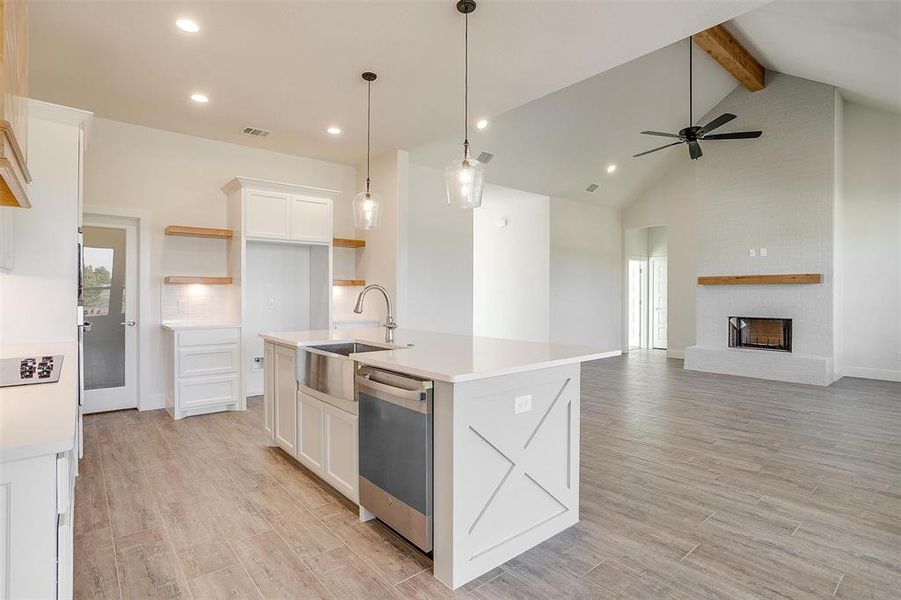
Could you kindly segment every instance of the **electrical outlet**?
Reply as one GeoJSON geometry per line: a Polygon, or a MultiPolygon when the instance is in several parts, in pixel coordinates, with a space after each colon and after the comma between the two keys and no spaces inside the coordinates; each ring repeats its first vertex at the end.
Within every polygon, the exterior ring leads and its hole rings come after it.
{"type": "Polygon", "coordinates": [[[269,310],[274,310],[275,306],[275,299],[273,298],[269,298],[266,303],[268,311],[269,310]]]}
{"type": "Polygon", "coordinates": [[[252,370],[255,371],[263,370],[264,366],[264,357],[259,356],[253,358],[252,366],[252,370]]]}
{"type": "Polygon", "coordinates": [[[750,249],[749,250],[749,256],[751,257],[755,257],[756,255],[756,249],[752,248],[750,249]]]}
{"type": "Polygon", "coordinates": [[[532,407],[532,395],[517,396],[514,401],[514,414],[518,414],[531,411],[532,407]]]}
{"type": "Polygon", "coordinates": [[[188,304],[187,299],[178,299],[177,306],[177,312],[181,314],[188,312],[188,304]]]}
{"type": "Polygon", "coordinates": [[[764,257],[768,256],[767,255],[767,248],[763,247],[761,247],[759,251],[759,256],[764,257]]]}

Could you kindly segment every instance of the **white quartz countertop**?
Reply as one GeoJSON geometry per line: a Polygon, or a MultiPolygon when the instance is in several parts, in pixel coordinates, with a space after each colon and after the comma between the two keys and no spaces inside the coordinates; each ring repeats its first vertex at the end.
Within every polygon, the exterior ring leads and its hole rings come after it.
{"type": "Polygon", "coordinates": [[[30,356],[64,355],[59,382],[0,388],[0,462],[7,462],[66,451],[74,447],[78,412],[77,391],[77,342],[12,346],[0,348],[0,358],[10,358],[30,356]]]}
{"type": "Polygon", "coordinates": [[[619,355],[621,351],[591,347],[468,336],[398,328],[395,332],[395,344],[386,344],[384,340],[385,330],[381,327],[361,329],[302,331],[259,334],[263,339],[278,344],[299,347],[336,343],[360,342],[385,347],[384,351],[351,354],[351,358],[363,364],[445,382],[457,383],[587,361],[619,355]]]}
{"type": "Polygon", "coordinates": [[[173,331],[180,330],[207,329],[232,328],[240,328],[240,324],[228,323],[203,323],[179,321],[166,321],[161,323],[162,328],[173,331]]]}

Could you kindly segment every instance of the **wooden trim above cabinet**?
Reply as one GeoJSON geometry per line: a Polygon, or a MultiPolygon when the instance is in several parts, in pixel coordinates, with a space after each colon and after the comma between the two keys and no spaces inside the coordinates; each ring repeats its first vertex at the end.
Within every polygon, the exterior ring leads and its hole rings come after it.
{"type": "Polygon", "coordinates": [[[225,285],[232,284],[234,278],[230,277],[191,276],[167,276],[163,279],[165,284],[212,284],[225,285]]]}
{"type": "Polygon", "coordinates": [[[165,235],[225,239],[231,239],[233,236],[233,230],[227,229],[200,227],[173,225],[168,225],[164,231],[165,235]]]}
{"type": "Polygon", "coordinates": [[[807,273],[805,274],[769,274],[747,275],[705,276],[698,276],[698,285],[758,285],[781,284],[817,284],[822,283],[822,274],[818,273],[807,273]]]}

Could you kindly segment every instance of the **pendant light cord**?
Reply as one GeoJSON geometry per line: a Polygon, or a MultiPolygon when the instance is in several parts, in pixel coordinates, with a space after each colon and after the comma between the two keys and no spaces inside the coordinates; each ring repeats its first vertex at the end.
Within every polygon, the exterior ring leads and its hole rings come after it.
{"type": "Polygon", "coordinates": [[[367,97],[367,167],[366,190],[368,196],[370,193],[370,165],[371,143],[371,81],[367,81],[368,88],[367,97]]]}
{"type": "Polygon", "coordinates": [[[468,122],[468,18],[469,14],[465,13],[464,48],[464,144],[465,158],[469,158],[468,122]]]}

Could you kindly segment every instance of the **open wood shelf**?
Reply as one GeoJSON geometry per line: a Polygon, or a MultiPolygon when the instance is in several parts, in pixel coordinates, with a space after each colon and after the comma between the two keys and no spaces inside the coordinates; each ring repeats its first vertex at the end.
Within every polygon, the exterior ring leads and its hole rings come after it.
{"type": "Polygon", "coordinates": [[[698,285],[757,285],[780,284],[817,284],[822,283],[822,274],[818,273],[808,273],[806,274],[794,274],[740,275],[712,276],[698,276],[698,285]]]}
{"type": "Polygon", "coordinates": [[[343,286],[362,287],[366,285],[365,280],[359,279],[333,279],[333,286],[343,286]]]}
{"type": "Polygon", "coordinates": [[[165,228],[165,235],[169,235],[206,238],[225,239],[229,239],[233,237],[233,230],[226,229],[199,227],[175,225],[170,225],[165,228]]]}
{"type": "Polygon", "coordinates": [[[366,246],[365,240],[354,239],[346,238],[333,238],[333,247],[352,248],[362,248],[366,246]]]}
{"type": "Polygon", "coordinates": [[[234,278],[230,277],[189,276],[167,276],[163,279],[165,284],[204,284],[225,285],[232,284],[234,278]]]}

